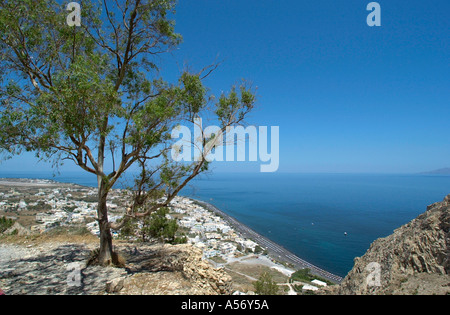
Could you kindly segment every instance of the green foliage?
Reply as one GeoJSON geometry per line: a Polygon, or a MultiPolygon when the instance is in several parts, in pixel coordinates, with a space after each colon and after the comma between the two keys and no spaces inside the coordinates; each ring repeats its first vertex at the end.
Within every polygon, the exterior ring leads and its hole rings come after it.
{"type": "Polygon", "coordinates": [[[163,122],[175,115],[168,104],[179,96],[162,79],[152,79],[148,74],[158,67],[146,58],[167,51],[181,42],[181,36],[174,31],[175,22],[169,19],[169,13],[174,13],[176,1],[172,0],[152,1],[148,0],[117,2],[115,11],[108,2],[84,1],[82,7],[82,27],[67,26],[65,5],[55,0],[0,1],[0,115],[0,127],[5,131],[0,137],[0,150],[11,155],[21,153],[23,149],[36,152],[40,157],[61,159],[56,153],[63,153],[81,166],[90,141],[97,140],[99,135],[117,137],[113,131],[115,126],[107,123],[110,118],[121,119],[130,125],[128,137],[122,139],[128,145],[138,146],[143,149],[161,143],[161,134],[168,129],[163,122]],[[102,15],[102,11],[110,13],[107,18],[102,15]],[[134,29],[128,29],[132,22],[134,29]],[[3,78],[15,78],[8,81],[3,78]]]}
{"type": "Polygon", "coordinates": [[[317,280],[322,281],[328,284],[328,285],[332,285],[334,284],[330,281],[323,278],[322,277],[311,274],[311,270],[307,268],[303,269],[301,269],[295,272],[291,275],[290,282],[298,281],[299,282],[310,282],[316,279],[317,280]]]}
{"type": "Polygon", "coordinates": [[[161,208],[144,221],[143,227],[141,232],[145,241],[145,236],[149,236],[153,238],[157,238],[162,240],[163,242],[167,242],[173,244],[179,244],[186,243],[187,241],[186,237],[176,237],[177,232],[179,228],[176,219],[168,219],[167,216],[168,212],[168,208],[161,208]]]}
{"type": "Polygon", "coordinates": [[[185,110],[192,114],[196,114],[200,112],[207,103],[206,94],[207,91],[202,82],[199,75],[193,75],[186,72],[181,75],[180,82],[182,83],[183,89],[181,90],[180,99],[185,105],[185,110]]]}
{"type": "Polygon", "coordinates": [[[4,232],[14,225],[15,221],[11,219],[9,219],[5,217],[0,217],[0,234],[4,232]]]}
{"type": "Polygon", "coordinates": [[[216,114],[219,120],[224,125],[230,125],[230,122],[241,122],[244,118],[253,108],[256,101],[256,97],[249,87],[244,83],[239,86],[240,93],[237,92],[237,88],[233,86],[230,93],[227,96],[224,92],[219,99],[218,103],[216,105],[216,114]]]}
{"type": "Polygon", "coordinates": [[[124,225],[120,230],[120,237],[126,238],[128,237],[135,236],[136,234],[137,225],[135,221],[133,220],[127,220],[124,225]]]}
{"type": "Polygon", "coordinates": [[[255,293],[259,295],[278,295],[280,292],[279,288],[277,284],[269,273],[266,272],[261,274],[261,275],[257,281],[253,283],[255,289],[255,293]]]}
{"type": "Polygon", "coordinates": [[[255,248],[254,253],[256,254],[260,254],[264,253],[264,249],[260,246],[258,244],[255,248]]]}
{"type": "Polygon", "coordinates": [[[309,282],[313,280],[314,280],[314,276],[310,274],[310,269],[304,268],[306,269],[301,269],[295,272],[291,275],[291,281],[304,281],[309,282]]]}
{"type": "Polygon", "coordinates": [[[186,236],[184,234],[183,236],[177,237],[175,237],[173,241],[171,243],[172,245],[185,244],[186,244],[188,240],[186,236]]]}

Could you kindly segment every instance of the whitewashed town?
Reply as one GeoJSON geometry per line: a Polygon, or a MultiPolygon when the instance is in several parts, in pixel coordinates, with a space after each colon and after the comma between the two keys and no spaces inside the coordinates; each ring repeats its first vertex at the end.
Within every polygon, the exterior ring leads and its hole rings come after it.
{"type": "MultiPolygon", "coordinates": [[[[18,216],[29,217],[25,223],[31,232],[42,233],[47,232],[57,227],[75,225],[84,225],[93,235],[100,235],[96,219],[97,215],[96,189],[74,185],[63,185],[57,188],[44,186],[53,182],[45,180],[40,180],[33,183],[44,187],[34,186],[32,190],[31,187],[11,187],[0,192],[0,213],[14,219],[18,216]]],[[[183,197],[177,197],[170,203],[168,219],[177,219],[177,223],[186,235],[188,242],[203,250],[205,258],[211,258],[217,256],[223,258],[234,257],[237,251],[248,252],[262,251],[258,244],[251,240],[244,238],[233,229],[225,220],[201,206],[193,200],[183,197]]],[[[126,206],[122,201],[125,191],[119,189],[112,192],[107,206],[112,214],[109,219],[112,223],[121,219],[126,206]]],[[[113,236],[118,239],[121,235],[114,231],[113,236]]]]}
{"type": "Polygon", "coordinates": [[[257,251],[259,245],[253,241],[242,237],[220,217],[213,213],[198,205],[192,199],[178,197],[171,203],[172,212],[185,215],[179,222],[180,226],[190,229],[190,236],[189,241],[198,247],[202,249],[206,258],[211,258],[217,256],[224,258],[234,256],[237,250],[251,252],[257,251]]]}

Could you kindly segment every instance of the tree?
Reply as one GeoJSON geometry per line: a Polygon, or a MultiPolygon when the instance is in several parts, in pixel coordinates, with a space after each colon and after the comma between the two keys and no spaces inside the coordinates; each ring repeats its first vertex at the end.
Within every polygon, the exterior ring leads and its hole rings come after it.
{"type": "Polygon", "coordinates": [[[156,62],[159,55],[169,52],[181,43],[181,36],[175,32],[175,0],[126,0],[104,1],[83,0],[80,27],[68,25],[66,6],[55,0],[24,0],[18,1],[0,0],[0,130],[0,150],[7,159],[24,151],[35,152],[38,158],[52,161],[57,166],[68,159],[98,179],[98,220],[100,231],[99,265],[115,264],[110,229],[118,230],[131,219],[144,218],[161,208],[166,207],[191,180],[208,169],[207,155],[218,141],[218,136],[203,137],[202,143],[206,149],[199,158],[190,163],[177,163],[170,159],[168,152],[172,144],[171,131],[181,124],[194,124],[199,117],[213,113],[224,133],[227,127],[242,125],[255,103],[255,94],[245,83],[218,98],[213,97],[203,82],[217,67],[216,63],[197,72],[184,70],[176,83],[169,83],[160,77],[156,62]],[[126,171],[133,167],[140,169],[140,175],[136,177],[134,192],[123,219],[117,225],[109,221],[107,202],[109,192],[126,171]]]}
{"type": "Polygon", "coordinates": [[[176,233],[179,227],[177,223],[176,219],[167,219],[168,209],[166,208],[161,208],[154,213],[153,212],[151,216],[144,220],[144,226],[142,229],[143,240],[145,241],[147,236],[160,239],[164,242],[166,240],[170,243],[175,242],[176,238],[176,233]]]}
{"type": "Polygon", "coordinates": [[[275,295],[279,294],[279,288],[276,282],[274,282],[272,277],[269,273],[265,272],[263,273],[262,273],[258,280],[254,283],[255,293],[259,295],[275,295]]]}

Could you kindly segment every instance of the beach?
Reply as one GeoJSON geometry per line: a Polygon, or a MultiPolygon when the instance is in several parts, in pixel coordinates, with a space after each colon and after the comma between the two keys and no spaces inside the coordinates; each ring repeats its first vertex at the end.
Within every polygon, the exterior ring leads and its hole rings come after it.
{"type": "Polygon", "coordinates": [[[322,277],[335,283],[339,283],[343,280],[342,277],[335,275],[316,266],[297,256],[280,245],[261,235],[222,211],[213,205],[199,200],[194,200],[208,210],[218,215],[228,222],[232,227],[246,238],[248,238],[259,244],[262,248],[266,248],[272,255],[282,262],[286,262],[294,266],[294,269],[302,269],[306,268],[310,270],[312,274],[322,277]]]}

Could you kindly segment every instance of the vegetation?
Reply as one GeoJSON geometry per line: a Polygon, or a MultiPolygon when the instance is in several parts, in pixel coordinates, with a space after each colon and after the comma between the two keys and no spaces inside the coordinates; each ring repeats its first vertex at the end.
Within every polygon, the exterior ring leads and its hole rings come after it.
{"type": "Polygon", "coordinates": [[[127,220],[121,230],[120,236],[126,238],[128,237],[139,236],[144,243],[152,239],[157,239],[164,243],[177,244],[183,244],[187,242],[187,238],[183,235],[179,235],[179,226],[176,219],[168,219],[167,216],[169,212],[168,208],[161,208],[143,221],[141,229],[139,228],[137,222],[132,220],[127,220]]]}
{"type": "Polygon", "coordinates": [[[81,224],[75,224],[77,225],[63,226],[65,227],[60,226],[53,229],[45,233],[49,236],[56,236],[60,235],[65,236],[63,235],[70,236],[92,236],[91,232],[87,228],[85,225],[81,224]]]}
{"type": "Polygon", "coordinates": [[[241,126],[255,104],[256,98],[251,88],[245,83],[230,88],[228,93],[215,97],[204,84],[204,80],[218,67],[217,63],[206,67],[199,71],[183,70],[175,82],[168,82],[161,77],[156,63],[164,53],[169,54],[183,41],[181,35],[175,32],[174,16],[177,0],[154,0],[83,1],[80,26],[68,25],[66,7],[59,0],[32,0],[10,1],[0,0],[0,130],[0,153],[8,158],[26,151],[35,153],[38,158],[52,161],[56,168],[65,161],[72,161],[82,170],[97,178],[99,192],[95,195],[100,233],[100,245],[97,262],[102,265],[116,264],[112,241],[112,230],[120,230],[129,220],[145,218],[168,205],[189,182],[208,169],[207,154],[222,144],[218,132],[203,139],[204,153],[191,162],[179,163],[170,158],[170,150],[175,141],[171,137],[172,131],[181,125],[198,126],[198,119],[208,117],[219,124],[220,132],[224,134],[227,128],[241,126]],[[123,220],[118,224],[110,222],[107,201],[111,190],[126,171],[134,167],[141,171],[133,186],[134,192],[123,220]]]}
{"type": "Polygon", "coordinates": [[[281,292],[276,282],[274,282],[272,277],[269,273],[265,272],[263,273],[262,273],[258,280],[254,283],[255,293],[259,295],[277,295],[281,292]]]}
{"type": "Polygon", "coordinates": [[[176,234],[179,228],[179,226],[176,219],[168,219],[167,216],[168,212],[169,212],[167,208],[161,208],[144,221],[144,225],[141,231],[144,242],[147,235],[148,236],[160,239],[163,243],[166,242],[173,244],[187,243],[187,237],[176,237],[176,234]]]}
{"type": "Polygon", "coordinates": [[[134,236],[136,236],[136,232],[137,226],[136,221],[131,220],[127,220],[121,228],[119,236],[126,239],[126,238],[134,236]]]}
{"type": "Polygon", "coordinates": [[[333,285],[334,283],[328,280],[323,278],[316,275],[311,274],[311,270],[307,268],[303,269],[301,269],[297,271],[291,275],[290,282],[297,282],[295,281],[302,282],[310,282],[314,280],[318,280],[326,283],[329,285],[333,285]]]}
{"type": "Polygon", "coordinates": [[[260,246],[258,244],[255,248],[254,253],[256,254],[260,254],[264,253],[264,249],[260,246]]]}
{"type": "Polygon", "coordinates": [[[0,217],[0,234],[4,232],[14,225],[15,221],[11,219],[9,219],[5,217],[0,217]]]}

